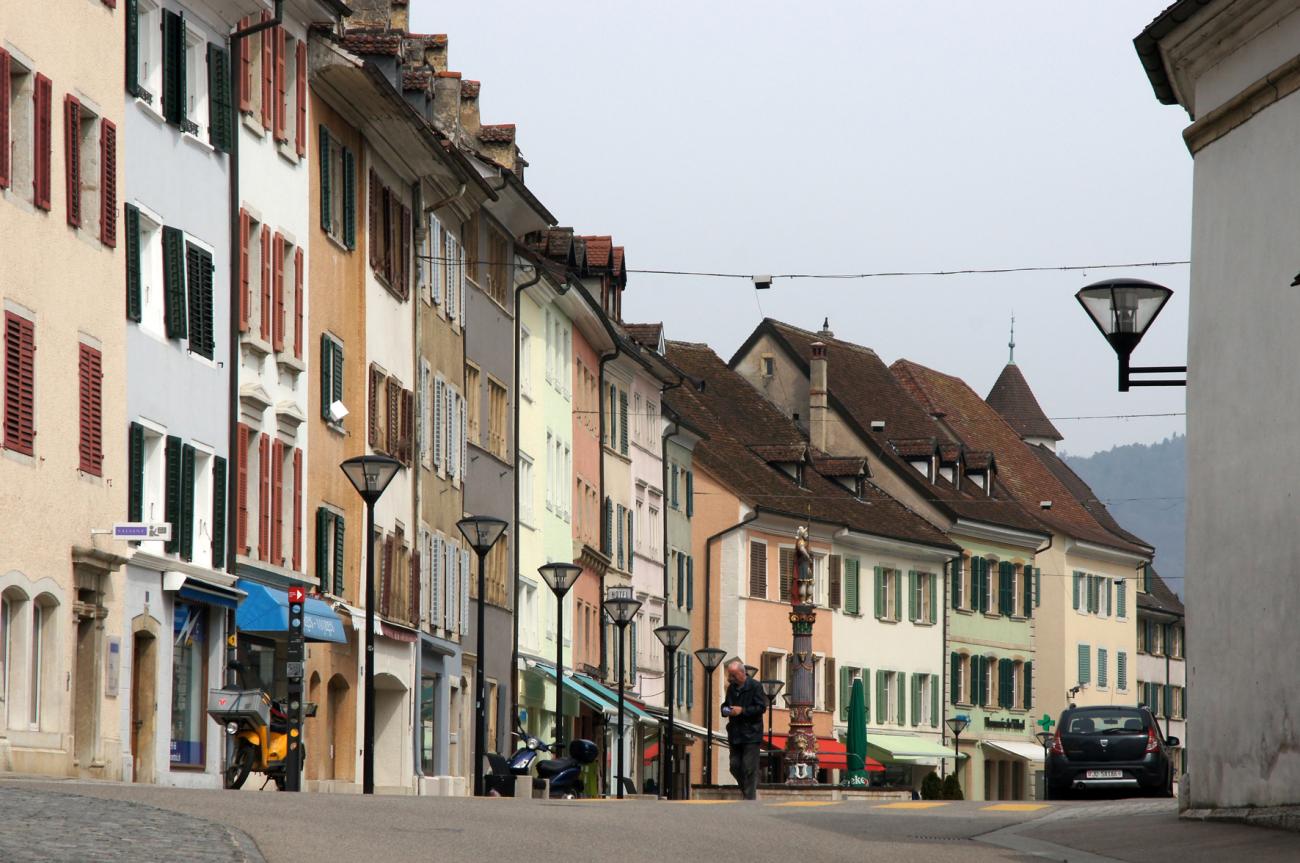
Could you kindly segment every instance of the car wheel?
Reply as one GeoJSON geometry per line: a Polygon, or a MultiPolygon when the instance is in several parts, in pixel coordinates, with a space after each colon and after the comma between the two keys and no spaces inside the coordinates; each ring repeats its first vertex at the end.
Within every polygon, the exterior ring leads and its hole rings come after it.
{"type": "Polygon", "coordinates": [[[1051,800],[1063,800],[1068,798],[1069,794],[1068,786],[1055,784],[1049,784],[1048,789],[1048,794],[1051,800]]]}

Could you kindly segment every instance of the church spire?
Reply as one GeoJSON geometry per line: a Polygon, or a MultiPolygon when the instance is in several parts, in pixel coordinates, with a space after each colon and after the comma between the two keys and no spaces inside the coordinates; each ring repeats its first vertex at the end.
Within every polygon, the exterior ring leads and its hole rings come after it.
{"type": "Polygon", "coordinates": [[[1014,312],[1011,318],[1010,339],[1008,346],[1010,351],[1009,364],[1014,365],[1014,351],[1015,347],[1014,334],[1014,329],[1015,319],[1014,312]]]}

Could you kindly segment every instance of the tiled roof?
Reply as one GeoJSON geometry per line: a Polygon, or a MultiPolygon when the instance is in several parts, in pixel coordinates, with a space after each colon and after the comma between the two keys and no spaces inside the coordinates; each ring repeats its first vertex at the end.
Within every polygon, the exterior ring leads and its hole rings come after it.
{"type": "Polygon", "coordinates": [[[1039,445],[1033,445],[1029,448],[1053,474],[1093,516],[1102,527],[1125,540],[1140,545],[1148,545],[1145,541],[1123,528],[1114,518],[1087,483],[1054,452],[1046,447],[1039,445]]]}
{"type": "Polygon", "coordinates": [[[776,448],[788,452],[803,452],[808,444],[797,427],[705,345],[669,341],[668,359],[685,373],[704,383],[703,392],[692,386],[678,387],[664,394],[669,406],[709,436],[694,447],[694,462],[711,473],[738,497],[765,511],[847,527],[859,532],[957,550],[938,529],[868,483],[861,502],[843,487],[812,470],[805,470],[804,488],[755,453],[754,449],[776,448]]]}
{"type": "Polygon", "coordinates": [[[938,372],[907,360],[898,360],[890,368],[898,379],[909,391],[922,395],[944,412],[944,424],[969,448],[965,458],[971,463],[976,451],[992,452],[996,459],[998,480],[1021,505],[1034,512],[1039,521],[1061,533],[1103,546],[1145,556],[1149,550],[1106,531],[1074,496],[1033,453],[1014,429],[961,379],[938,372]],[[1052,508],[1045,510],[1039,509],[1040,501],[1052,500],[1052,508]]]}
{"type": "Polygon", "coordinates": [[[463,80],[461,86],[461,96],[462,100],[468,100],[477,99],[479,95],[481,87],[481,82],[477,80],[463,80]]]}
{"type": "Polygon", "coordinates": [[[955,464],[960,460],[962,449],[959,444],[951,443],[947,443],[939,445],[940,460],[942,464],[955,464]]]}
{"type": "Polygon", "coordinates": [[[811,458],[812,463],[816,471],[827,477],[853,477],[869,475],[866,458],[856,457],[833,457],[814,451],[811,458]]]}
{"type": "Polygon", "coordinates": [[[786,464],[803,462],[808,454],[808,446],[802,440],[797,443],[773,444],[758,444],[749,446],[748,449],[768,464],[786,464]]]}
{"type": "Polygon", "coordinates": [[[615,246],[612,251],[612,269],[616,275],[625,273],[625,252],[623,246],[615,246]]]}
{"type": "Polygon", "coordinates": [[[994,453],[987,451],[967,451],[965,454],[965,465],[968,470],[981,471],[988,471],[994,464],[994,453]]]}
{"type": "Polygon", "coordinates": [[[1137,600],[1139,609],[1143,609],[1175,615],[1185,616],[1185,608],[1183,603],[1158,574],[1152,566],[1148,575],[1148,583],[1149,592],[1138,591],[1137,600]]]}
{"type": "Polygon", "coordinates": [[[389,31],[377,31],[351,30],[344,34],[342,41],[344,48],[351,52],[358,54],[385,55],[398,56],[401,50],[402,40],[401,34],[389,31]]]}
{"type": "Polygon", "coordinates": [[[445,46],[448,42],[448,38],[447,34],[425,34],[409,33],[407,39],[422,41],[426,44],[445,46]]]}
{"type": "Polygon", "coordinates": [[[1059,441],[1064,439],[1046,416],[1018,366],[1011,362],[1003,370],[985,400],[1024,438],[1037,437],[1059,441]]]}
{"type": "Polygon", "coordinates": [[[937,445],[934,437],[923,437],[920,438],[890,439],[889,443],[900,456],[911,459],[920,458],[928,458],[934,455],[937,445]]]}
{"type": "Polygon", "coordinates": [[[611,266],[613,244],[611,236],[583,235],[580,239],[584,240],[587,267],[595,269],[603,269],[611,266]]]}
{"type": "Polygon", "coordinates": [[[433,76],[432,70],[428,69],[403,70],[403,89],[409,91],[416,91],[427,90],[429,86],[433,76]]]}
{"type": "Polygon", "coordinates": [[[768,332],[799,361],[807,375],[814,342],[826,344],[829,397],[833,407],[844,412],[849,422],[855,424],[859,435],[873,445],[881,461],[951,517],[1042,533],[1043,526],[1008,496],[990,498],[981,491],[959,490],[945,481],[930,482],[906,462],[890,445],[890,440],[925,439],[943,444],[959,443],[910,392],[899,384],[888,367],[872,349],[818,332],[813,332],[771,319],[765,319],[755,334],[768,332]],[[884,431],[871,431],[871,423],[878,420],[885,422],[884,431]]]}
{"type": "Polygon", "coordinates": [[[624,328],[630,338],[639,345],[653,351],[658,350],[663,333],[663,323],[638,324],[624,324],[624,328]]]}
{"type": "Polygon", "coordinates": [[[516,128],[514,124],[497,124],[493,125],[484,125],[480,127],[478,135],[480,141],[492,143],[509,143],[514,141],[516,128]]]}

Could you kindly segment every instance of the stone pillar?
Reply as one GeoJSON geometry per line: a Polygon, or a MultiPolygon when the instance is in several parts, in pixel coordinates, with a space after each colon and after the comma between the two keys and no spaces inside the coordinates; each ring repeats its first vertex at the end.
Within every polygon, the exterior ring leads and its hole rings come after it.
{"type": "Polygon", "coordinates": [[[794,663],[789,696],[790,724],[785,751],[785,761],[787,768],[786,785],[815,785],[818,762],[817,744],[812,715],[815,694],[814,657],[812,650],[812,634],[817,611],[813,605],[799,604],[794,606],[789,616],[793,634],[793,649],[789,661],[794,663]]]}

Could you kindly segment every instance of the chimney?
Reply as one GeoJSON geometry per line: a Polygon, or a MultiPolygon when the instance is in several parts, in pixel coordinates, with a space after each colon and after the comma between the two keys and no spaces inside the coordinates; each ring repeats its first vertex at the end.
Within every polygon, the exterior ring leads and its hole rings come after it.
{"type": "Polygon", "coordinates": [[[478,135],[479,149],[486,156],[509,170],[514,171],[516,166],[517,148],[515,144],[515,124],[481,125],[478,135]]]}
{"type": "Polygon", "coordinates": [[[834,338],[834,333],[830,330],[829,325],[828,317],[824,319],[822,329],[818,334],[821,338],[828,339],[834,338]]]}
{"type": "Polygon", "coordinates": [[[435,34],[425,43],[424,60],[435,72],[448,71],[448,39],[446,34],[435,34]]]}
{"type": "Polygon", "coordinates": [[[348,29],[367,30],[385,29],[406,32],[409,23],[408,0],[351,0],[352,15],[347,18],[348,29]]]}
{"type": "Polygon", "coordinates": [[[471,140],[477,139],[480,126],[479,107],[478,99],[481,87],[480,81],[466,80],[461,83],[460,102],[460,124],[465,135],[471,140]]]}
{"type": "Polygon", "coordinates": [[[829,415],[827,389],[827,362],[826,345],[819,341],[811,345],[812,356],[810,364],[809,415],[809,433],[811,445],[822,452],[828,452],[828,429],[829,415]]]}
{"type": "Polygon", "coordinates": [[[434,127],[454,140],[457,136],[460,121],[462,84],[460,72],[440,71],[435,73],[433,84],[433,121],[434,127]]]}

